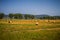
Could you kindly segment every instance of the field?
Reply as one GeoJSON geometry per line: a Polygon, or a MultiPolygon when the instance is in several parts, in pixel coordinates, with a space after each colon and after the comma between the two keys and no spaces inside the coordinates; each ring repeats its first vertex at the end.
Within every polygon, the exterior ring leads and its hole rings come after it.
{"type": "Polygon", "coordinates": [[[0,19],[0,40],[60,40],[60,20],[41,20],[37,19],[39,20],[36,19],[30,20],[16,19],[0,19]],[[36,25],[36,22],[38,22],[38,25],[36,25]],[[9,21],[10,21],[10,22],[9,23],[9,21]]]}

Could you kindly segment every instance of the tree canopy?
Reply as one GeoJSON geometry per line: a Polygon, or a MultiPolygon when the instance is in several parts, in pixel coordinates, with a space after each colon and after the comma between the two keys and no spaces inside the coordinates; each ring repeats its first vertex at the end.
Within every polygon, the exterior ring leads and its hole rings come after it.
{"type": "Polygon", "coordinates": [[[4,16],[4,13],[0,13],[0,18],[1,20],[4,16]]]}

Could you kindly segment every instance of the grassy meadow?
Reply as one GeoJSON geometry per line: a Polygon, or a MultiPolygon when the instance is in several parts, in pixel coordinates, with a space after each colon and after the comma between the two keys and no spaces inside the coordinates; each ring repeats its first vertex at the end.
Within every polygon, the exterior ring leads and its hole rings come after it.
{"type": "Polygon", "coordinates": [[[60,40],[60,28],[59,30],[60,26],[60,20],[38,20],[40,19],[36,20],[37,19],[29,20],[25,20],[21,19],[23,20],[17,19],[0,19],[0,40],[60,40]],[[36,22],[38,22],[38,25],[36,25],[36,22]],[[10,24],[9,22],[10,20],[10,24]]]}

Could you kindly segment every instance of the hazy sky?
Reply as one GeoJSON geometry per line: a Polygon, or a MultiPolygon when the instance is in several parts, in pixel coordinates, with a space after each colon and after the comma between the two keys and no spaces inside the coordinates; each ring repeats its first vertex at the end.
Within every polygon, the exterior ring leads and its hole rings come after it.
{"type": "Polygon", "coordinates": [[[0,0],[0,12],[2,12],[6,14],[12,13],[16,13],[29,14],[40,15],[41,14],[54,15],[60,15],[60,0],[0,0]]]}

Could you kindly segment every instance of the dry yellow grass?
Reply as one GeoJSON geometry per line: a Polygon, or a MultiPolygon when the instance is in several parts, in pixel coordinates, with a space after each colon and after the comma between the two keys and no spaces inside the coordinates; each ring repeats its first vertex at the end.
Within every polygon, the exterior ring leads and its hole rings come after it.
{"type": "Polygon", "coordinates": [[[38,21],[34,20],[35,19],[31,20],[25,20],[13,19],[11,20],[0,19],[0,23],[8,24],[36,24],[37,21],[40,25],[41,24],[51,24],[56,23],[60,23],[60,20],[36,20],[38,21]],[[9,22],[10,20],[10,23],[9,22]]]}

